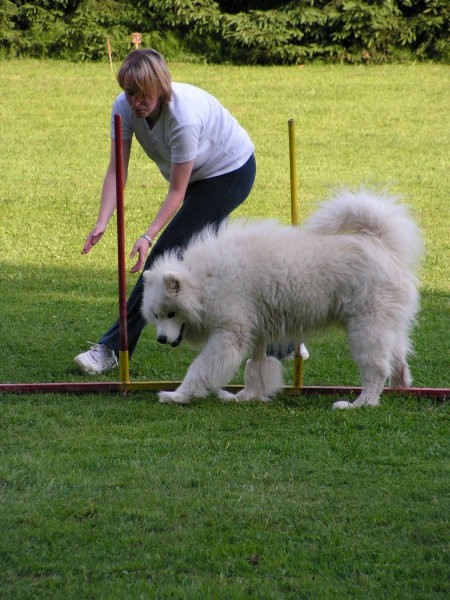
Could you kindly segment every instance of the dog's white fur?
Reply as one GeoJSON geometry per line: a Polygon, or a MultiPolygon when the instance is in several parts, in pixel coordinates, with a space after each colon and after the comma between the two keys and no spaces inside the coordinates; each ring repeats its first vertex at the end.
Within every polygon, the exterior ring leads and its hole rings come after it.
{"type": "Polygon", "coordinates": [[[202,397],[228,383],[247,354],[252,354],[245,367],[245,387],[236,395],[220,390],[221,399],[247,400],[252,399],[268,400],[283,385],[281,364],[275,357],[265,355],[268,345],[298,340],[309,331],[333,323],[341,324],[345,328],[352,353],[361,373],[362,392],[354,402],[340,401],[333,405],[338,408],[377,405],[387,377],[394,387],[410,387],[411,377],[406,358],[410,350],[410,333],[418,307],[416,270],[423,251],[421,235],[405,207],[392,198],[361,189],[357,192],[343,191],[318,209],[301,228],[283,225],[274,221],[232,222],[216,232],[207,230],[189,244],[181,259],[175,252],[164,254],[144,276],[144,290],[142,312],[146,320],[154,324],[158,341],[176,346],[183,339],[205,347],[192,363],[181,385],[173,392],[159,392],[159,402],[189,403],[192,398],[202,397]]]}

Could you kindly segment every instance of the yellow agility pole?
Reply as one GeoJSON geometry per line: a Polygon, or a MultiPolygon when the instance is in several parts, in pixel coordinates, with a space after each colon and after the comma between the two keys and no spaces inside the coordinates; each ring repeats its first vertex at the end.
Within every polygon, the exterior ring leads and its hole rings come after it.
{"type": "Polygon", "coordinates": [[[291,221],[292,225],[298,225],[298,192],[297,183],[296,160],[295,130],[295,123],[293,119],[289,119],[288,123],[289,143],[290,173],[291,208],[291,221]]]}
{"type": "MultiPolygon", "coordinates": [[[[291,209],[291,225],[298,226],[298,189],[296,165],[295,125],[294,119],[289,119],[288,123],[289,143],[290,175],[291,209]]],[[[293,384],[294,388],[302,389],[303,385],[303,357],[300,352],[299,341],[295,339],[293,370],[293,384]]]]}

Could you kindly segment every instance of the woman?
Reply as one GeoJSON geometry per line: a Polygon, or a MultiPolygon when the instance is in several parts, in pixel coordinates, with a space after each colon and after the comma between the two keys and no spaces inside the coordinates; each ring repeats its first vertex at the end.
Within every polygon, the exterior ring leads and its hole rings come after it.
{"type": "MultiPolygon", "coordinates": [[[[85,255],[99,242],[116,207],[116,172],[113,115],[120,114],[122,119],[123,171],[126,182],[133,135],[168,182],[168,192],[160,209],[131,250],[130,258],[137,257],[137,261],[131,269],[132,273],[151,268],[153,261],[161,254],[170,249],[185,247],[192,236],[208,225],[218,226],[229,214],[247,198],[253,186],[256,169],[253,144],[247,133],[217,99],[199,88],[186,84],[172,82],[163,57],[153,49],[133,50],[124,61],[117,75],[118,82],[123,91],[113,103],[110,159],[103,185],[100,208],[96,224],[87,237],[82,251],[85,255]],[[153,241],[161,231],[159,238],[153,245],[153,241]]],[[[82,372],[94,374],[103,372],[117,366],[120,345],[118,320],[89,350],[75,357],[75,363],[82,372]]],[[[128,350],[131,358],[145,323],[141,314],[142,280],[140,276],[127,302],[128,350]]]]}

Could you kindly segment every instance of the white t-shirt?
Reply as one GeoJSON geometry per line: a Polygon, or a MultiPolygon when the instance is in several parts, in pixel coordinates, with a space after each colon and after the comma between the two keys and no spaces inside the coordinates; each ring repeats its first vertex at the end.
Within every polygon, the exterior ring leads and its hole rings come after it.
{"type": "Polygon", "coordinates": [[[114,140],[114,114],[120,114],[122,122],[122,139],[131,139],[134,134],[146,153],[157,165],[165,179],[169,180],[171,163],[181,163],[195,160],[190,180],[192,182],[216,176],[233,171],[245,164],[254,151],[254,146],[249,136],[234,117],[221,104],[217,99],[205,91],[192,85],[172,82],[172,102],[163,105],[161,113],[152,130],[144,118],[137,118],[132,111],[123,92],[114,101],[111,120],[111,136],[114,140]]]}

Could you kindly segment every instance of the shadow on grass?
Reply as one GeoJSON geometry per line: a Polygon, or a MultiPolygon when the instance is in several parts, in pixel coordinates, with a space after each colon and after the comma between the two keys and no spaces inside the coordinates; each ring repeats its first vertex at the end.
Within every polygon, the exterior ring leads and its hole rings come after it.
{"type": "MultiPolygon", "coordinates": [[[[91,380],[76,371],[72,357],[87,348],[87,340],[95,342],[118,316],[118,294],[117,271],[107,269],[39,266],[35,269],[2,263],[0,267],[1,292],[0,299],[0,336],[1,342],[0,383],[80,381],[91,380]]],[[[422,296],[422,308],[413,336],[415,352],[410,361],[415,387],[448,387],[448,334],[449,298],[447,294],[425,292],[422,296]]],[[[304,365],[304,385],[360,385],[358,371],[351,358],[344,332],[333,328],[325,335],[311,337],[307,342],[311,357],[304,365]]],[[[159,345],[155,340],[153,328],[148,327],[144,332],[130,366],[131,380],[178,380],[182,378],[189,364],[197,352],[186,345],[176,349],[159,345]]],[[[292,362],[284,361],[286,383],[291,384],[292,362]]],[[[118,373],[114,371],[101,376],[101,380],[118,380],[118,373]]],[[[242,382],[242,368],[232,382],[242,382]]],[[[129,289],[134,285],[135,277],[128,276],[129,289]]]]}

